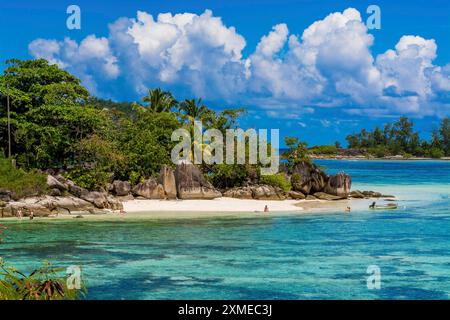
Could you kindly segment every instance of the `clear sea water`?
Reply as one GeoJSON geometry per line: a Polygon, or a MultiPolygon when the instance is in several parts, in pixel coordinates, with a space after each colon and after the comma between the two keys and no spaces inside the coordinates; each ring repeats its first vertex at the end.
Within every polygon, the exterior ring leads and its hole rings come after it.
{"type": "Polygon", "coordinates": [[[29,270],[47,260],[58,266],[80,265],[89,291],[87,298],[92,299],[449,299],[450,293],[450,162],[438,161],[363,161],[326,160],[317,162],[326,167],[330,173],[343,170],[353,176],[353,189],[375,190],[398,195],[400,210],[374,211],[365,210],[351,213],[311,214],[300,216],[233,217],[183,220],[89,221],[78,219],[67,221],[0,221],[9,227],[0,246],[0,256],[15,266],[29,270]],[[368,265],[377,265],[381,271],[381,289],[367,289],[368,265]]]}

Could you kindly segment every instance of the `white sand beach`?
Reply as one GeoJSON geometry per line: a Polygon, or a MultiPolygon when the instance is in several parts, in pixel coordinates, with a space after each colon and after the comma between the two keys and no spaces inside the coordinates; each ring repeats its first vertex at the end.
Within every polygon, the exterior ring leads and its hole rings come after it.
{"type": "Polygon", "coordinates": [[[249,212],[264,211],[264,207],[267,205],[270,211],[282,212],[291,211],[300,211],[303,209],[295,205],[302,201],[296,200],[284,200],[280,201],[274,200],[265,200],[239,199],[223,197],[211,200],[137,200],[127,201],[123,203],[126,212],[196,212],[249,212]]]}

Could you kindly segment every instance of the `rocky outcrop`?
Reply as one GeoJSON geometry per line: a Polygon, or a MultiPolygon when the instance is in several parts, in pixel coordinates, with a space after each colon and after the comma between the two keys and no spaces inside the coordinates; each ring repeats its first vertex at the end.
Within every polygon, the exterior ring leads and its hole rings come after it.
{"type": "Polygon", "coordinates": [[[307,195],[305,199],[306,200],[317,200],[319,199],[314,196],[312,195],[307,195]]]}
{"type": "Polygon", "coordinates": [[[321,200],[327,200],[329,201],[334,200],[339,200],[348,198],[345,196],[341,196],[333,195],[323,192],[316,192],[315,194],[314,192],[314,197],[321,200]]]}
{"type": "Polygon", "coordinates": [[[370,198],[378,198],[383,196],[380,192],[368,191],[362,191],[362,193],[365,197],[370,198]]]}
{"type": "Polygon", "coordinates": [[[130,194],[132,188],[130,182],[126,181],[115,180],[112,184],[111,189],[111,191],[114,195],[119,196],[126,196],[130,194]]]}
{"type": "Polygon", "coordinates": [[[223,196],[226,197],[241,199],[253,199],[253,192],[251,187],[250,186],[246,186],[244,187],[236,187],[228,190],[223,193],[223,196]]]}
{"type": "Polygon", "coordinates": [[[163,186],[157,182],[158,181],[154,178],[150,178],[135,186],[132,190],[133,195],[138,197],[142,197],[148,199],[163,199],[165,198],[165,194],[163,186]]]}
{"type": "Polygon", "coordinates": [[[267,185],[250,185],[252,186],[237,187],[226,191],[223,195],[224,197],[228,197],[242,199],[246,199],[269,200],[281,200],[286,199],[286,196],[282,189],[267,185]]]}
{"type": "Polygon", "coordinates": [[[303,199],[307,198],[306,197],[303,193],[296,191],[290,191],[289,194],[288,194],[290,198],[298,200],[303,199]]]}
{"type": "Polygon", "coordinates": [[[259,200],[283,200],[287,198],[284,194],[283,190],[280,188],[275,187],[267,185],[257,185],[253,187],[253,198],[259,200]]]}
{"type": "Polygon", "coordinates": [[[166,200],[167,199],[176,199],[177,197],[177,188],[176,184],[175,175],[173,169],[167,166],[163,166],[160,171],[160,173],[158,179],[158,183],[161,184],[164,190],[166,200]]]}
{"type": "Polygon", "coordinates": [[[292,170],[291,177],[291,182],[293,190],[301,192],[306,195],[311,194],[318,192],[323,191],[326,185],[328,180],[328,176],[321,170],[315,165],[311,163],[303,161],[295,165],[292,170]]]}
{"type": "Polygon", "coordinates": [[[7,202],[11,200],[11,191],[1,188],[0,189],[0,201],[2,201],[7,202]]]}
{"type": "Polygon", "coordinates": [[[38,203],[31,203],[25,204],[21,202],[12,201],[8,205],[3,208],[0,208],[0,212],[2,217],[13,217],[18,215],[19,208],[22,212],[22,216],[27,217],[33,212],[33,216],[38,217],[47,217],[52,214],[52,210],[38,203]]]}
{"type": "Polygon", "coordinates": [[[96,207],[100,209],[109,209],[108,195],[106,193],[100,192],[88,192],[87,194],[83,194],[80,198],[88,202],[93,204],[96,207]]]}
{"type": "Polygon", "coordinates": [[[328,180],[325,187],[323,191],[328,194],[343,197],[348,197],[351,187],[351,177],[343,172],[339,172],[338,174],[329,176],[328,180]]]}
{"type": "Polygon", "coordinates": [[[67,191],[68,190],[68,186],[67,184],[60,181],[55,177],[51,175],[48,175],[47,178],[47,184],[50,190],[51,189],[55,189],[60,191],[61,192],[67,191]]]}
{"type": "Polygon", "coordinates": [[[46,196],[35,200],[37,204],[38,203],[48,208],[52,211],[56,210],[59,213],[63,213],[70,214],[83,212],[88,213],[93,213],[97,208],[91,203],[87,201],[73,196],[57,197],[46,196]]]}
{"type": "Polygon", "coordinates": [[[213,199],[219,197],[221,197],[221,193],[214,188],[205,178],[199,169],[194,165],[190,163],[182,163],[177,166],[175,173],[175,178],[177,189],[177,197],[180,199],[213,199]]]}
{"type": "Polygon", "coordinates": [[[360,191],[359,190],[355,190],[355,191],[350,192],[349,196],[352,198],[361,199],[365,198],[364,194],[360,191]]]}
{"type": "MultiPolygon", "coordinates": [[[[59,199],[58,197],[65,191],[69,192],[73,197],[68,197],[69,201],[79,197],[78,203],[81,199],[85,202],[89,203],[94,207],[100,209],[105,209],[118,210],[124,208],[121,202],[115,198],[111,196],[105,191],[90,191],[82,187],[76,186],[74,182],[61,176],[53,176],[48,175],[47,182],[48,186],[53,188],[49,194],[55,198],[53,199],[59,199]]],[[[85,204],[82,202],[77,204],[82,206],[80,211],[84,211],[85,204]]],[[[128,183],[127,181],[121,186],[125,188],[128,183]]]]}

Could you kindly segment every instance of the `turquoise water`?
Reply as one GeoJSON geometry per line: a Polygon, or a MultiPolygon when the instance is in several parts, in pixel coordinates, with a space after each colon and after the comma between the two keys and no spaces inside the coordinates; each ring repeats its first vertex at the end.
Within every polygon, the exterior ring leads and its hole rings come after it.
{"type": "Polygon", "coordinates": [[[314,214],[303,216],[272,216],[253,218],[217,218],[182,220],[88,221],[84,220],[56,221],[0,221],[9,227],[0,247],[0,256],[16,266],[29,269],[47,259],[57,266],[80,265],[89,290],[88,298],[93,299],[361,299],[449,299],[450,292],[450,162],[432,161],[331,161],[317,161],[331,172],[344,170],[352,175],[355,189],[368,189],[398,195],[400,207],[397,211],[364,211],[347,214],[314,214]],[[378,265],[381,271],[381,290],[369,290],[366,283],[367,277],[366,270],[369,265],[378,265]]]}

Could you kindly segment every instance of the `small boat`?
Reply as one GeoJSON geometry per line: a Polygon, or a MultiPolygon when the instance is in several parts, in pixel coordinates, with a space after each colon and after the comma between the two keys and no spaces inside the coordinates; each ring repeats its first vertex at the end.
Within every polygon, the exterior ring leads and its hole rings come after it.
{"type": "Polygon", "coordinates": [[[394,203],[388,203],[390,204],[381,205],[377,205],[369,206],[370,209],[397,209],[398,207],[398,205],[394,203]]]}

